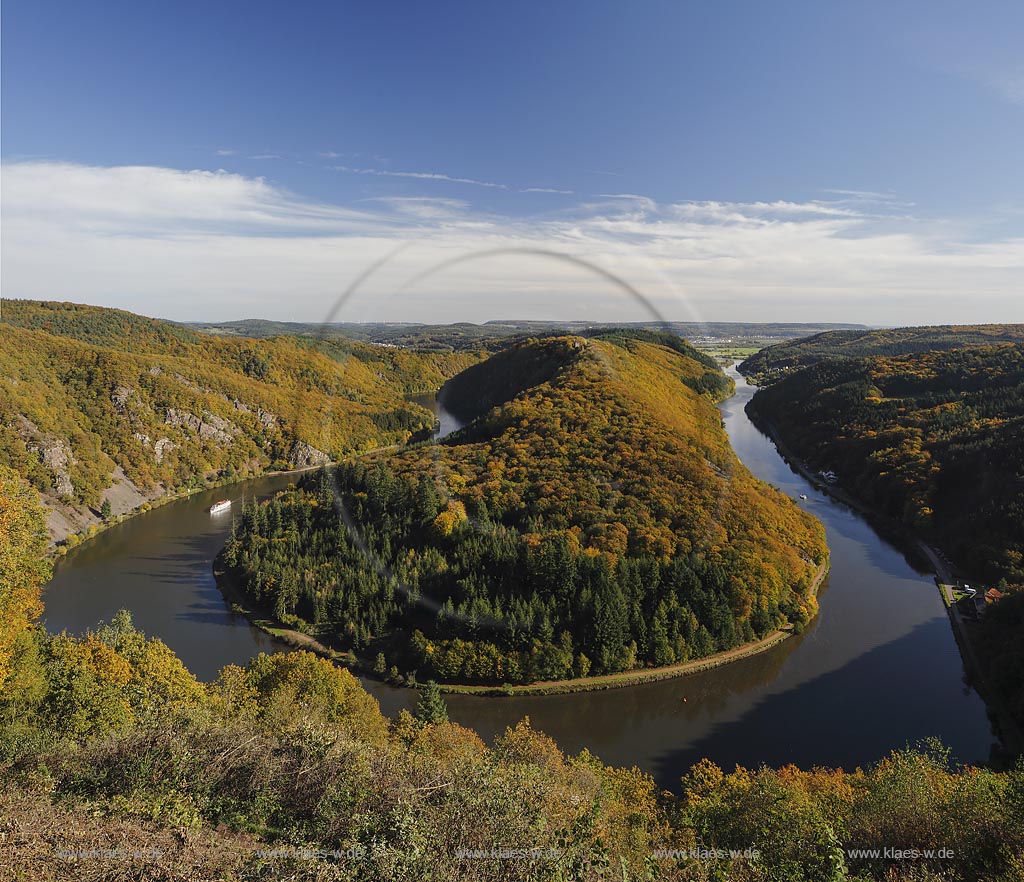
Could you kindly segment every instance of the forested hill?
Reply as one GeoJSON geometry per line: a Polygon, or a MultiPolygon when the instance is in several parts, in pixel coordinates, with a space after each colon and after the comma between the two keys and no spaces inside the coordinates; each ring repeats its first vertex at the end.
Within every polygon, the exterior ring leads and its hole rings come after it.
{"type": "MultiPolygon", "coordinates": [[[[373,383],[374,378],[403,393],[437,390],[447,379],[485,357],[484,347],[465,347],[458,353],[430,351],[335,338],[322,339],[308,329],[317,327],[294,323],[305,330],[301,336],[291,335],[284,330],[275,334],[264,332],[250,338],[243,335],[216,336],[172,322],[149,318],[121,310],[64,302],[4,300],[0,304],[0,323],[74,339],[94,346],[147,355],[165,354],[198,359],[236,371],[240,368],[249,377],[287,386],[288,377],[284,375],[291,365],[263,363],[273,355],[266,349],[285,344],[285,348],[302,353],[320,353],[339,363],[352,359],[365,365],[365,372],[354,364],[351,369],[364,381],[373,383]]],[[[285,329],[294,324],[257,322],[259,326],[270,324],[285,329]]]]}
{"type": "Polygon", "coordinates": [[[533,342],[515,344],[458,374],[443,385],[438,398],[448,410],[467,421],[477,418],[496,406],[506,403],[525,391],[545,383],[557,382],[560,373],[575,363],[582,341],[574,338],[558,338],[541,347],[533,342]]]}
{"type": "MultiPolygon", "coordinates": [[[[545,345],[538,345],[537,341],[513,342],[504,350],[454,376],[441,390],[439,398],[450,411],[467,420],[481,416],[493,407],[506,403],[528,389],[547,383],[559,383],[562,373],[571,369],[587,342],[578,337],[552,336],[545,345]]],[[[642,342],[671,350],[685,357],[677,360],[677,376],[685,385],[717,402],[733,393],[734,385],[714,359],[698,351],[684,340],[671,333],[633,328],[614,328],[588,331],[584,337],[613,343],[635,353],[642,342]]]]}
{"type": "Polygon", "coordinates": [[[795,369],[813,364],[827,358],[859,358],[879,356],[888,357],[990,345],[1006,342],[1024,342],[1024,325],[994,325],[914,327],[876,330],[836,330],[766,347],[740,364],[740,371],[757,385],[764,385],[780,378],[795,369]]]}
{"type": "Polygon", "coordinates": [[[0,463],[10,466],[42,492],[51,511],[51,532],[58,539],[97,521],[106,500],[114,517],[169,491],[252,474],[268,469],[312,465],[350,453],[402,441],[433,422],[429,412],[404,400],[405,392],[435,388],[481,356],[469,353],[426,354],[356,343],[341,346],[311,339],[280,338],[257,340],[212,337],[175,325],[124,312],[70,304],[4,300],[0,328],[0,463]]]}
{"type": "Polygon", "coordinates": [[[686,661],[763,636],[788,623],[803,625],[817,609],[811,586],[827,555],[822,526],[788,499],[752,477],[733,454],[713,401],[690,386],[707,374],[708,365],[654,339],[613,335],[609,340],[565,337],[522,342],[450,382],[448,390],[470,389],[478,419],[441,443],[367,457],[337,469],[336,480],[356,535],[337,520],[327,477],[246,512],[241,529],[226,550],[226,560],[256,600],[274,609],[279,618],[376,658],[382,672],[393,666],[450,681],[495,683],[567,678],[686,661]],[[499,386],[491,396],[480,398],[487,381],[499,386]]]}
{"type": "Polygon", "coordinates": [[[195,346],[200,344],[208,337],[180,325],[146,317],[121,310],[64,302],[17,300],[5,299],[0,306],[0,320],[6,325],[45,332],[55,336],[71,338],[90,345],[152,353],[185,355],[195,346]]]}
{"type": "Polygon", "coordinates": [[[938,544],[966,568],[989,579],[1024,582],[1024,343],[883,358],[828,360],[796,372],[758,392],[749,406],[754,415],[771,423],[794,453],[813,468],[835,470],[841,485],[871,505],[900,520],[938,544]]]}

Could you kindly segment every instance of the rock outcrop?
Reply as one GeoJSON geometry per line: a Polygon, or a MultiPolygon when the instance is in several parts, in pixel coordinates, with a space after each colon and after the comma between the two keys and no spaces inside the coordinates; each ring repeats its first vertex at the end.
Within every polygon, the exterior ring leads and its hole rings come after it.
{"type": "Polygon", "coordinates": [[[206,410],[202,417],[172,407],[167,409],[165,416],[165,423],[175,428],[179,428],[190,431],[198,435],[202,440],[213,440],[221,444],[230,443],[232,439],[240,433],[240,429],[233,423],[206,410]]]}
{"type": "Polygon", "coordinates": [[[115,409],[118,413],[123,414],[128,410],[128,406],[133,394],[133,390],[128,387],[118,385],[111,394],[111,401],[115,409]]]}
{"type": "Polygon", "coordinates": [[[69,470],[75,461],[69,444],[66,440],[47,435],[33,422],[18,414],[16,421],[18,433],[25,442],[27,451],[38,456],[40,461],[52,474],[52,486],[59,497],[70,497],[74,492],[74,485],[71,479],[69,470]]]}
{"type": "Polygon", "coordinates": [[[60,497],[70,497],[74,491],[74,486],[69,474],[68,469],[74,461],[68,443],[62,440],[55,440],[48,442],[44,442],[38,449],[41,461],[54,475],[54,488],[60,497]]]}
{"type": "Polygon", "coordinates": [[[289,461],[291,465],[297,468],[302,468],[330,463],[330,456],[325,452],[314,447],[303,441],[297,441],[293,446],[289,457],[289,461]]]}
{"type": "Polygon", "coordinates": [[[162,463],[165,453],[174,448],[176,446],[166,437],[157,440],[154,445],[154,458],[156,463],[158,464],[162,463]]]}

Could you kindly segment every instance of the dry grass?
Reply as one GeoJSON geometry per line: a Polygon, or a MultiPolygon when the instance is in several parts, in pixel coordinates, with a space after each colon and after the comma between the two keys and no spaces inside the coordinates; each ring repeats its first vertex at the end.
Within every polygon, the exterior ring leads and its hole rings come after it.
{"type": "Polygon", "coordinates": [[[227,830],[172,828],[149,822],[108,816],[79,807],[74,810],[53,804],[47,794],[9,788],[0,791],[0,865],[10,873],[6,878],[36,882],[205,882],[209,880],[287,880],[297,882],[333,882],[352,878],[342,860],[321,859],[315,856],[267,857],[259,852],[273,848],[255,837],[227,830]]]}

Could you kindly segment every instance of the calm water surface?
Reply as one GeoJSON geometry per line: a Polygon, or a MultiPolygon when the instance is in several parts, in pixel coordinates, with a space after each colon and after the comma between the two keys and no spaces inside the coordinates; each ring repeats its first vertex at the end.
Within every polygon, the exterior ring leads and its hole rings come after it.
{"type": "MultiPolygon", "coordinates": [[[[965,682],[962,663],[942,602],[930,576],[919,570],[854,512],[819,493],[785,463],[771,442],[749,422],[742,408],[755,391],[733,371],[738,393],[720,407],[734,448],[749,470],[791,496],[808,495],[801,503],[826,525],[833,569],[820,595],[820,614],[805,633],[759,655],[681,679],[602,692],[522,698],[447,697],[451,718],[473,727],[488,739],[526,715],[570,753],[586,747],[610,764],[638,766],[653,773],[662,786],[672,786],[689,765],[705,755],[723,766],[793,763],[853,767],[875,761],[890,750],[932,735],[941,736],[961,761],[984,761],[995,743],[983,702],[965,682]]],[[[269,496],[296,478],[278,475],[230,488],[199,493],[108,530],[62,559],[44,596],[48,629],[80,632],[123,607],[130,609],[138,626],[166,641],[198,676],[210,680],[225,663],[243,664],[256,654],[281,648],[227,607],[213,579],[210,566],[230,527],[232,513],[212,517],[206,512],[213,500],[229,496],[239,508],[243,497],[269,496]]],[[[415,704],[416,694],[369,681],[365,684],[389,715],[415,704]]],[[[459,426],[430,396],[415,399],[436,411],[443,435],[459,426]]]]}

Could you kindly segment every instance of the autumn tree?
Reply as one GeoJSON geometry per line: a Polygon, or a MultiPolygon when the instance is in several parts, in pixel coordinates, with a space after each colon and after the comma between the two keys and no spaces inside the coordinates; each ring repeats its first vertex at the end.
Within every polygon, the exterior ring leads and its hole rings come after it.
{"type": "Polygon", "coordinates": [[[0,464],[0,575],[0,690],[10,673],[12,656],[18,643],[22,641],[30,623],[43,612],[40,597],[41,586],[50,576],[50,566],[46,558],[47,538],[45,519],[37,493],[26,485],[14,471],[0,464]]]}

